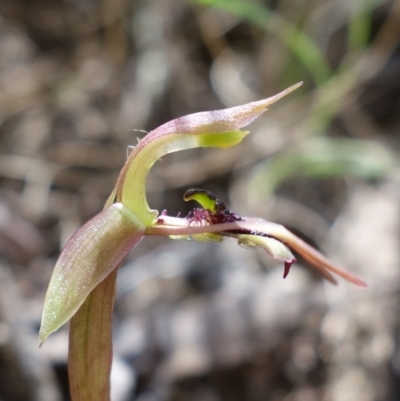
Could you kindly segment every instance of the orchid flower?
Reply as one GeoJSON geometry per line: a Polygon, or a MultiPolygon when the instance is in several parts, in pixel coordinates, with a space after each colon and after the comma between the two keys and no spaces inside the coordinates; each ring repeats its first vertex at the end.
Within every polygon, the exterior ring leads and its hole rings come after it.
{"type": "Polygon", "coordinates": [[[365,286],[364,282],[332,262],[282,226],[259,218],[242,217],[231,211],[211,193],[205,190],[193,189],[186,192],[185,201],[196,200],[200,205],[186,218],[174,217],[150,209],[146,199],[145,186],[148,173],[153,164],[165,154],[197,147],[209,147],[228,148],[241,142],[248,132],[241,130],[262,114],[268,106],[299,87],[299,83],[270,98],[236,107],[215,111],[198,113],[179,118],[162,125],[144,137],[131,152],[118,178],[117,183],[103,210],[77,231],[66,244],[57,262],[47,291],[39,336],[41,345],[48,336],[72,318],[70,330],[69,371],[72,400],[108,400],[110,367],[112,354],[111,337],[111,324],[116,272],[123,259],[145,235],[167,235],[174,239],[194,239],[220,242],[224,237],[235,237],[240,244],[250,247],[261,247],[274,258],[284,262],[284,278],[289,272],[290,266],[296,261],[289,248],[298,252],[328,280],[335,283],[334,273],[359,286],[365,286]]]}

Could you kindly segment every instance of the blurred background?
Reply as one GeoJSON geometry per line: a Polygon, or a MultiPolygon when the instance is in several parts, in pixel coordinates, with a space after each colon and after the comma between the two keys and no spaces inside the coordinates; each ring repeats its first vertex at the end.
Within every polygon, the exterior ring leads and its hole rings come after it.
{"type": "Polygon", "coordinates": [[[192,186],[209,189],[240,215],[259,216],[282,224],[369,283],[365,291],[343,282],[335,287],[324,283],[301,258],[286,280],[282,280],[283,266],[272,261],[262,251],[241,249],[233,240],[219,245],[147,237],[131,254],[119,272],[114,331],[113,401],[161,401],[383,401],[400,399],[399,231],[400,217],[400,1],[376,0],[136,0],[0,0],[0,401],[69,401],[66,364],[68,327],[63,327],[38,350],[38,331],[45,292],[56,260],[63,245],[76,229],[101,209],[126,159],[127,147],[164,122],[186,114],[232,106],[268,97],[301,80],[305,85],[276,104],[250,127],[252,133],[238,146],[228,150],[200,149],[169,155],[155,165],[148,180],[148,197],[151,207],[185,216],[192,206],[182,201],[183,192],[192,186]]]}

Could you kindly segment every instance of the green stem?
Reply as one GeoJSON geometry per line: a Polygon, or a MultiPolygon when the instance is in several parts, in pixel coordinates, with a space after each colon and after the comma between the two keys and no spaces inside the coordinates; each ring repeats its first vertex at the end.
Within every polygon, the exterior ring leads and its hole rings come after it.
{"type": "Polygon", "coordinates": [[[68,367],[71,397],[71,401],[110,401],[110,376],[112,357],[112,315],[114,302],[117,268],[109,276],[94,289],[71,320],[70,327],[69,348],[68,367]]]}

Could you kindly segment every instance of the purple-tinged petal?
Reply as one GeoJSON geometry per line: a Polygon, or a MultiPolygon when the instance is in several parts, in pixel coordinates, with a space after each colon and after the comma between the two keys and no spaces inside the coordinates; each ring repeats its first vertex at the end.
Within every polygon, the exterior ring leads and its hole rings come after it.
{"type": "Polygon", "coordinates": [[[282,242],[297,252],[313,266],[322,276],[333,284],[337,284],[337,282],[330,272],[337,274],[346,280],[360,287],[367,287],[366,283],[356,276],[331,261],[322,254],[292,233],[281,225],[257,218],[251,218],[245,217],[243,221],[229,222],[231,223],[216,224],[200,227],[185,227],[185,219],[174,218],[167,216],[163,216],[164,224],[146,228],[146,235],[188,235],[208,233],[220,233],[223,235],[233,236],[229,233],[233,231],[237,234],[239,230],[245,230],[248,232],[257,232],[268,235],[282,242]]]}
{"type": "Polygon", "coordinates": [[[266,111],[267,107],[293,91],[303,84],[300,82],[269,98],[230,108],[206,112],[201,112],[178,118],[164,124],[152,132],[155,134],[162,135],[174,133],[199,134],[225,132],[242,128],[249,124],[266,111]]]}
{"type": "Polygon", "coordinates": [[[261,219],[248,220],[249,223],[254,222],[254,230],[262,230],[262,227],[267,228],[268,226],[268,234],[282,241],[294,250],[296,251],[316,269],[329,281],[335,284],[337,283],[336,281],[330,273],[330,271],[340,276],[346,280],[360,287],[365,287],[368,285],[359,278],[331,261],[318,251],[281,225],[265,221],[261,219]]]}
{"type": "Polygon", "coordinates": [[[126,207],[121,204],[113,204],[90,220],[75,233],[66,244],[58,260],[53,273],[46,296],[41,326],[39,335],[41,344],[53,332],[55,331],[74,315],[91,291],[116,267],[132,248],[143,236],[145,227],[142,221],[126,207]]]}
{"type": "Polygon", "coordinates": [[[290,271],[291,265],[292,267],[293,262],[285,262],[284,265],[284,271],[283,278],[285,279],[288,275],[290,271]]]}

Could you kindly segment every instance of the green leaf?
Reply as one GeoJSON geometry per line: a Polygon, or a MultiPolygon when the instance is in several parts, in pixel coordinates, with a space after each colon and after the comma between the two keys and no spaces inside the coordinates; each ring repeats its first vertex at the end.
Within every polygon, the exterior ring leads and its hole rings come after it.
{"type": "Polygon", "coordinates": [[[51,332],[55,331],[71,318],[85,300],[92,290],[114,270],[135,244],[139,242],[143,235],[145,227],[142,221],[123,204],[113,204],[94,217],[76,232],[67,243],[62,252],[55,267],[46,296],[41,326],[39,335],[41,345],[51,332]]]}

